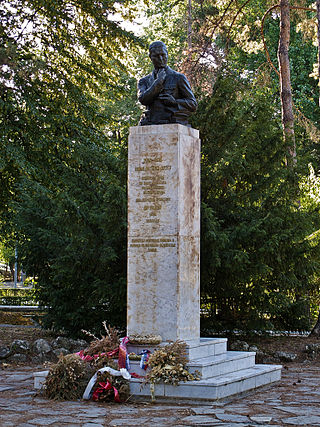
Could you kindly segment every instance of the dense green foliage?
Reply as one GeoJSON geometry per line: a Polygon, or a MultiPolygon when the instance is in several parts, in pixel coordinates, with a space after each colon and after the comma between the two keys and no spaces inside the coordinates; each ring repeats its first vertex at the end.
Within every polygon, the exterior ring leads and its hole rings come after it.
{"type": "MultiPolygon", "coordinates": [[[[153,18],[157,34],[173,46],[177,43],[180,49],[175,49],[177,66],[188,75],[201,102],[193,121],[193,126],[199,128],[203,146],[202,175],[201,288],[204,312],[208,314],[203,323],[214,328],[308,328],[312,326],[319,302],[319,242],[317,238],[319,226],[319,198],[311,197],[305,186],[308,176],[308,163],[312,164],[315,170],[319,170],[318,89],[316,80],[310,76],[316,59],[317,50],[314,44],[314,13],[296,11],[292,12],[290,53],[292,66],[291,71],[293,96],[296,107],[296,133],[298,164],[294,171],[286,167],[280,114],[279,79],[266,60],[260,29],[263,15],[274,2],[270,1],[240,2],[224,0],[215,3],[205,0],[192,2],[192,18],[191,51],[187,49],[187,2],[175,2],[171,10],[168,2],[162,2],[162,25],[156,26],[157,16],[153,18]],[[182,30],[177,36],[177,27],[182,30]]],[[[264,34],[273,64],[277,67],[277,53],[279,34],[279,16],[275,10],[264,21],[264,34]]],[[[313,2],[301,1],[300,6],[311,6],[313,2]]]]}
{"type": "Polygon", "coordinates": [[[308,297],[317,289],[313,274],[320,269],[314,246],[306,237],[319,227],[319,218],[298,200],[298,183],[303,170],[294,170],[284,167],[284,151],[282,131],[269,90],[250,87],[234,75],[227,74],[219,78],[211,97],[202,101],[193,124],[201,131],[203,152],[202,173],[202,206],[201,279],[204,301],[211,310],[211,322],[216,326],[232,327],[309,328],[308,297]]]}
{"type": "Polygon", "coordinates": [[[125,321],[126,219],[126,165],[125,130],[137,113],[135,96],[128,97],[128,88],[131,93],[136,83],[126,72],[121,61],[122,51],[133,44],[134,37],[108,18],[110,12],[114,11],[113,1],[95,2],[80,1],[75,5],[67,1],[57,3],[44,1],[21,2],[17,0],[1,8],[1,117],[1,144],[0,149],[1,185],[1,224],[6,244],[13,246],[18,239],[20,258],[28,275],[37,277],[38,300],[49,309],[44,325],[78,334],[81,328],[92,329],[103,320],[122,325],[125,321]]]}
{"type": "Polygon", "coordinates": [[[44,324],[56,328],[75,332],[100,325],[103,319],[121,326],[125,320],[126,307],[123,303],[125,299],[126,243],[126,214],[125,169],[120,160],[106,150],[92,147],[75,146],[73,156],[79,155],[75,168],[62,165],[55,171],[59,176],[59,182],[56,176],[52,189],[26,179],[21,182],[18,190],[25,196],[16,206],[17,229],[21,232],[20,249],[23,255],[23,265],[28,273],[37,276],[37,286],[40,303],[50,308],[44,324]]]}
{"type": "MultiPolygon", "coordinates": [[[[12,0],[0,6],[0,226],[2,251],[10,254],[18,241],[20,260],[27,274],[37,278],[37,298],[48,311],[43,325],[78,335],[81,329],[99,329],[102,320],[122,328],[125,324],[126,300],[126,143],[129,126],[137,123],[140,111],[136,101],[135,80],[151,68],[146,53],[138,47],[145,44],[119,26],[109,15],[119,10],[129,18],[133,16],[136,2],[103,0],[85,1],[12,0]]],[[[146,40],[163,39],[169,47],[169,64],[186,73],[192,82],[199,101],[199,108],[193,119],[193,126],[200,129],[203,147],[202,166],[201,288],[206,326],[253,328],[309,328],[314,319],[319,298],[319,227],[320,187],[318,173],[320,162],[318,121],[319,115],[317,82],[309,76],[316,60],[316,49],[310,36],[299,30],[305,18],[311,19],[313,14],[297,13],[292,16],[291,45],[293,97],[297,108],[296,135],[298,163],[294,170],[286,167],[281,123],[278,78],[269,68],[263,52],[259,26],[263,15],[272,1],[243,2],[244,8],[238,15],[239,2],[192,1],[192,16],[188,15],[187,2],[166,0],[161,2],[147,1],[146,13],[151,23],[146,32],[146,40]],[[187,29],[188,19],[192,21],[193,32],[188,41],[187,29]]],[[[264,31],[271,58],[275,66],[279,26],[278,15],[272,14],[266,19],[264,31]]]]}

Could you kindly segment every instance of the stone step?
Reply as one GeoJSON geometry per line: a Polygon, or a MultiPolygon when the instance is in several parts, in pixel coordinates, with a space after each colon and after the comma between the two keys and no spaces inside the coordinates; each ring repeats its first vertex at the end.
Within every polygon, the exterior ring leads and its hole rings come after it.
{"type": "Polygon", "coordinates": [[[216,356],[225,353],[227,350],[227,338],[200,338],[200,341],[195,341],[187,342],[187,356],[190,361],[208,357],[209,356],[216,356]]]}
{"type": "MultiPolygon", "coordinates": [[[[196,360],[201,358],[205,358],[209,356],[214,356],[222,354],[227,351],[227,338],[200,338],[200,340],[186,341],[187,347],[186,354],[189,360],[196,360]]],[[[128,344],[127,348],[129,353],[133,352],[139,355],[143,349],[149,349],[153,353],[155,349],[161,346],[168,344],[168,342],[164,342],[159,345],[142,345],[128,344]]]]}
{"type": "Polygon", "coordinates": [[[216,356],[210,356],[208,357],[190,361],[187,365],[188,372],[194,373],[195,371],[199,371],[202,379],[214,377],[227,374],[231,372],[234,372],[253,367],[255,363],[255,352],[250,352],[228,351],[227,352],[216,356]]]}
{"type": "MultiPolygon", "coordinates": [[[[257,388],[274,382],[280,380],[281,376],[281,370],[282,366],[278,365],[256,365],[253,367],[207,379],[198,381],[182,382],[177,386],[165,384],[156,384],[154,393],[156,398],[169,398],[207,400],[216,400],[257,388]]],[[[144,384],[142,379],[130,379],[130,392],[134,395],[147,397],[151,395],[149,384],[144,384]]]]}
{"type": "Polygon", "coordinates": [[[135,360],[130,360],[130,368],[129,372],[137,374],[141,376],[145,376],[148,372],[148,368],[147,370],[142,369],[140,366],[140,362],[135,360]]]}
{"type": "MultiPolygon", "coordinates": [[[[228,351],[222,354],[214,356],[209,356],[199,359],[190,361],[187,365],[187,368],[190,373],[195,373],[195,371],[199,371],[202,379],[223,375],[231,372],[249,368],[255,365],[255,352],[248,352],[228,351]]],[[[130,371],[143,376],[148,372],[140,368],[140,361],[130,360],[130,371]]]]}

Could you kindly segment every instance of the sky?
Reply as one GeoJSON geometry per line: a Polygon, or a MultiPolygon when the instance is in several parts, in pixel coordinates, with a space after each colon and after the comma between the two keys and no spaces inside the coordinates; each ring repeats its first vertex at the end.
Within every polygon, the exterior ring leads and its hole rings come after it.
{"type": "MultiPolygon", "coordinates": [[[[140,36],[144,33],[144,28],[148,25],[148,21],[145,15],[141,9],[139,14],[136,17],[133,22],[129,22],[128,20],[123,20],[123,19],[120,13],[110,14],[109,17],[111,20],[116,21],[119,23],[122,28],[128,31],[132,31],[135,35],[140,36]]],[[[121,5],[119,5],[119,8],[121,8],[121,5]]]]}

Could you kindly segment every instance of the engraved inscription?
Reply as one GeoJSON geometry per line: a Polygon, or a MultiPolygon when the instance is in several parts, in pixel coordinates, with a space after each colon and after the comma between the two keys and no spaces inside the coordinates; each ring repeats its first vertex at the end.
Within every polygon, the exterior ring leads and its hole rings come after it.
{"type": "Polygon", "coordinates": [[[157,198],[153,197],[155,198],[137,198],[135,201],[139,203],[154,202],[167,202],[171,200],[171,198],[157,198]]]}
{"type": "Polygon", "coordinates": [[[143,172],[151,171],[155,171],[170,170],[171,168],[171,166],[169,165],[160,166],[156,165],[151,165],[153,166],[143,166],[135,167],[135,171],[145,171],[143,172]]]}
{"type": "Polygon", "coordinates": [[[158,162],[162,162],[162,155],[157,156],[159,157],[147,158],[143,159],[142,162],[143,163],[158,162]]]}
{"type": "Polygon", "coordinates": [[[141,160],[142,166],[135,167],[135,171],[138,176],[138,183],[139,197],[135,198],[136,203],[142,203],[141,207],[146,214],[145,223],[155,225],[160,223],[160,215],[163,203],[169,202],[172,198],[166,197],[166,192],[168,181],[167,171],[171,171],[171,165],[164,164],[162,153],[156,153],[149,153],[141,160]]]}
{"type": "Polygon", "coordinates": [[[129,243],[129,247],[134,248],[143,248],[148,252],[157,252],[157,249],[160,248],[176,247],[176,243],[174,238],[167,237],[169,238],[132,238],[130,243],[130,240],[129,243]]]}

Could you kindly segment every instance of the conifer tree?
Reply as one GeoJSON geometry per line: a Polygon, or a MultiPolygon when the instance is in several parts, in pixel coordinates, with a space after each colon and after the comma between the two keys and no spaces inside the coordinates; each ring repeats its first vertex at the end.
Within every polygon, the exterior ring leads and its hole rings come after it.
{"type": "MultiPolygon", "coordinates": [[[[0,129],[0,177],[0,219],[3,234],[10,245],[10,239],[19,241],[19,252],[28,275],[34,276],[37,282],[38,300],[49,309],[44,321],[46,326],[78,334],[81,329],[99,328],[103,319],[122,326],[125,322],[126,218],[126,156],[125,133],[132,120],[136,121],[138,111],[135,96],[135,81],[127,73],[124,58],[125,49],[135,49],[137,38],[123,29],[109,15],[117,11],[117,3],[113,1],[76,1],[14,0],[1,4],[0,39],[0,129]]],[[[134,2],[123,1],[128,16],[134,2]]]]}

